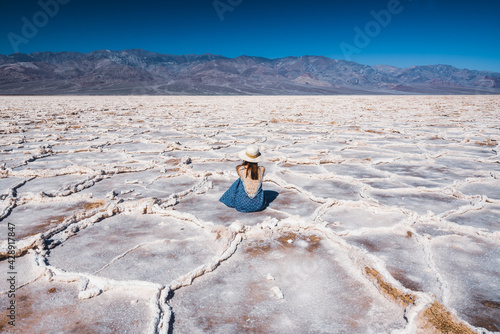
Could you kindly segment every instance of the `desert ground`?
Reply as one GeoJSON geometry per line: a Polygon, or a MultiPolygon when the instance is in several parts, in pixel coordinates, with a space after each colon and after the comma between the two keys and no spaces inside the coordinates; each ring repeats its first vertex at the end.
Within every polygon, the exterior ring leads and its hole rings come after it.
{"type": "Polygon", "coordinates": [[[433,333],[500,333],[500,96],[465,96],[121,96],[0,97],[0,329],[4,333],[433,333]],[[238,213],[217,200],[236,179],[237,152],[256,143],[263,154],[266,171],[263,186],[270,203],[265,210],[253,213],[238,213]]]}

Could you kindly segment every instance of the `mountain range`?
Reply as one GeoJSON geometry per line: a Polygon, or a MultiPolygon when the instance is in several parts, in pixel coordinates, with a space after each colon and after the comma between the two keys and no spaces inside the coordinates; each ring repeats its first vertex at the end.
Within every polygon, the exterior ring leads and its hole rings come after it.
{"type": "Polygon", "coordinates": [[[117,51],[100,50],[87,53],[69,52],[37,52],[28,54],[18,53],[0,56],[0,95],[123,95],[131,94],[170,95],[324,95],[347,94],[500,94],[500,73],[463,69],[447,65],[414,66],[403,68],[386,65],[369,66],[346,60],[336,60],[321,56],[288,57],[273,59],[250,56],[231,58],[213,54],[193,55],[175,55],[163,54],[137,49],[117,51]]]}

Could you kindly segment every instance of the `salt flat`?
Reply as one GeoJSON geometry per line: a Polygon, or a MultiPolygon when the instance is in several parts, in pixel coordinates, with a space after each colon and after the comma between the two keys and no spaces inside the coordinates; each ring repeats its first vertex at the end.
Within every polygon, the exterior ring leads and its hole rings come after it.
{"type": "Polygon", "coordinates": [[[8,333],[450,333],[500,333],[500,96],[332,96],[226,97],[160,96],[106,97],[62,96],[58,97],[0,97],[0,273],[0,331],[8,333]],[[244,214],[228,208],[217,200],[236,178],[237,152],[254,143],[261,147],[267,172],[263,187],[272,202],[264,211],[244,214]],[[8,228],[14,226],[17,259],[8,264],[8,228]],[[17,292],[9,298],[8,272],[14,264],[17,292]],[[11,299],[16,301],[16,327],[7,323],[11,299]]]}

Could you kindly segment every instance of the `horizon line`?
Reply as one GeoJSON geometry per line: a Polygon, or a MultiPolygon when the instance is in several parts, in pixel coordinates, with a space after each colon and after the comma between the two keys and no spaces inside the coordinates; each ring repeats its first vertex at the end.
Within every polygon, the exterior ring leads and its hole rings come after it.
{"type": "Polygon", "coordinates": [[[276,60],[288,58],[317,57],[321,57],[326,58],[331,60],[342,61],[350,63],[354,63],[362,65],[371,67],[376,66],[388,66],[393,67],[399,69],[406,69],[414,67],[439,66],[439,65],[446,66],[450,66],[460,70],[467,70],[472,71],[496,73],[500,74],[500,72],[489,70],[485,70],[471,69],[463,67],[458,67],[453,65],[441,63],[428,64],[424,65],[412,65],[405,67],[400,67],[388,64],[379,64],[371,65],[365,64],[350,60],[344,59],[337,59],[322,55],[317,55],[305,54],[301,56],[289,56],[273,58],[270,58],[262,56],[253,56],[244,54],[234,57],[229,57],[219,54],[215,54],[208,52],[201,54],[190,53],[186,54],[182,54],[162,53],[154,51],[151,51],[139,48],[132,48],[130,49],[115,50],[105,49],[98,49],[86,52],[76,51],[36,51],[28,53],[21,52],[17,52],[9,54],[0,54],[7,57],[18,54],[30,55],[36,53],[68,53],[89,54],[93,52],[101,51],[116,52],[132,51],[137,50],[149,52],[158,54],[162,55],[175,56],[198,56],[209,55],[222,57],[228,59],[235,59],[241,57],[245,57],[262,58],[270,60],[276,60]]]}

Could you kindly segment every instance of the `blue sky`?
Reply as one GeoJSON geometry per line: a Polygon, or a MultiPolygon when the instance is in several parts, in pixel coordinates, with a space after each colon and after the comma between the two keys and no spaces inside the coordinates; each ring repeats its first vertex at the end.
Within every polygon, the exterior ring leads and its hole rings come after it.
{"type": "Polygon", "coordinates": [[[448,64],[461,68],[500,71],[500,1],[470,0],[439,1],[423,0],[351,0],[347,1],[321,0],[295,1],[273,0],[179,0],[175,1],[145,0],[140,1],[50,0],[3,0],[0,4],[0,54],[10,54],[16,51],[27,53],[38,51],[71,51],[86,52],[102,49],[119,50],[137,48],[168,54],[197,54],[210,53],[233,57],[248,55],[275,58],[288,56],[321,55],[336,59],[348,59],[368,65],[383,64],[405,67],[413,65],[448,64]]]}

